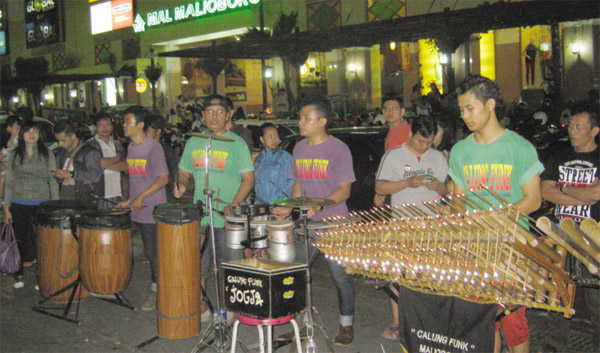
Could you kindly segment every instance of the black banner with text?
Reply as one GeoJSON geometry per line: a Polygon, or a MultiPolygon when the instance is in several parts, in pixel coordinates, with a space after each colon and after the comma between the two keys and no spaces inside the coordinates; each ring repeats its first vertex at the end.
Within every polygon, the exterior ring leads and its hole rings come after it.
{"type": "Polygon", "coordinates": [[[494,352],[494,332],[495,318],[498,306],[497,304],[478,304],[450,296],[446,296],[426,294],[411,290],[405,287],[400,287],[399,294],[400,342],[408,352],[431,353],[451,353],[494,352]]]}

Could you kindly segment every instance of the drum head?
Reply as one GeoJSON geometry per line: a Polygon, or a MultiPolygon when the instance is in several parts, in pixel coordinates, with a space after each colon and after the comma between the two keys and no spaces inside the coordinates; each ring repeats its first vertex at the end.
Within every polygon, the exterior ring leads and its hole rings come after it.
{"type": "Polygon", "coordinates": [[[167,224],[181,224],[190,223],[199,220],[204,212],[195,204],[191,203],[187,204],[165,203],[156,206],[153,213],[155,220],[167,224]]]}
{"type": "Polygon", "coordinates": [[[92,210],[97,210],[97,206],[90,201],[66,200],[54,200],[41,203],[38,208],[37,218],[36,220],[39,225],[50,228],[58,228],[69,229],[71,223],[78,219],[81,213],[92,210]]]}
{"type": "Polygon", "coordinates": [[[126,229],[131,227],[131,219],[129,211],[120,209],[100,209],[102,210],[91,211],[87,211],[81,214],[79,221],[79,225],[81,228],[92,229],[126,229]]]}
{"type": "Polygon", "coordinates": [[[267,226],[268,228],[275,229],[285,229],[294,228],[295,224],[293,221],[289,220],[277,220],[273,221],[270,221],[267,226]]]}

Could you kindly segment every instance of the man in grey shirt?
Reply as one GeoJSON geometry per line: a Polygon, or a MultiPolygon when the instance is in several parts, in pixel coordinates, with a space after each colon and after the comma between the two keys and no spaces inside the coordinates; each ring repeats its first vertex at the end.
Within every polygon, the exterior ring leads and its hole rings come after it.
{"type": "Polygon", "coordinates": [[[392,204],[413,203],[419,205],[421,201],[434,199],[446,194],[445,182],[448,171],[448,162],[444,155],[431,147],[437,130],[437,125],[433,118],[423,116],[413,122],[411,129],[411,138],[408,143],[388,150],[382,158],[377,174],[375,188],[376,193],[382,195],[392,195],[392,204]]]}
{"type": "MultiPolygon", "coordinates": [[[[448,161],[442,153],[432,148],[433,141],[437,131],[437,123],[430,116],[422,116],[412,122],[409,142],[388,150],[382,158],[376,177],[375,192],[380,195],[392,195],[392,204],[397,205],[404,203],[413,203],[420,205],[421,201],[434,199],[446,194],[445,182],[448,172],[448,161]]],[[[383,331],[382,336],[387,339],[397,340],[399,336],[399,325],[398,302],[390,298],[392,317],[392,323],[383,331]]],[[[389,286],[393,293],[399,295],[394,286],[389,286]]],[[[431,213],[426,207],[420,207],[426,212],[431,213]]]]}

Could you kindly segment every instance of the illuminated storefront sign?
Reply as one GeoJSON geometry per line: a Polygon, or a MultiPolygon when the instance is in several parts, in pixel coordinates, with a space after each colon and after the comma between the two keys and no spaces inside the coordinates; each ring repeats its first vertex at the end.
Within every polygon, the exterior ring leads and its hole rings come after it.
{"type": "Polygon", "coordinates": [[[148,86],[147,81],[143,78],[137,78],[136,81],[136,91],[139,93],[143,93],[146,91],[148,86]]]}
{"type": "Polygon", "coordinates": [[[25,10],[25,18],[26,38],[27,48],[32,48],[57,42],[59,41],[59,0],[24,0],[25,10]]]}
{"type": "Polygon", "coordinates": [[[227,13],[254,5],[258,4],[261,0],[203,0],[185,4],[171,8],[158,10],[149,12],[144,16],[139,13],[136,14],[133,26],[134,32],[138,33],[159,26],[191,20],[218,14],[227,13]]]}
{"type": "Polygon", "coordinates": [[[2,55],[6,54],[6,47],[7,49],[6,43],[6,39],[5,32],[0,30],[0,55],[2,55]]]}
{"type": "Polygon", "coordinates": [[[90,6],[91,30],[92,34],[96,34],[120,29],[124,28],[131,27],[133,23],[133,0],[112,0],[107,2],[96,4],[90,6]]]}

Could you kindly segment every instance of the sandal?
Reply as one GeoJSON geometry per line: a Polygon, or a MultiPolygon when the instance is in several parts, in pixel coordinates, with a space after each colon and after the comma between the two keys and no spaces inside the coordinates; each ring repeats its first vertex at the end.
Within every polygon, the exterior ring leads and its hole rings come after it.
{"type": "Polygon", "coordinates": [[[23,267],[30,267],[37,263],[36,259],[32,260],[34,261],[29,261],[23,262],[23,267]]]}
{"type": "Polygon", "coordinates": [[[399,339],[400,329],[399,327],[390,326],[385,328],[381,335],[384,338],[390,340],[397,340],[399,339]]]}

